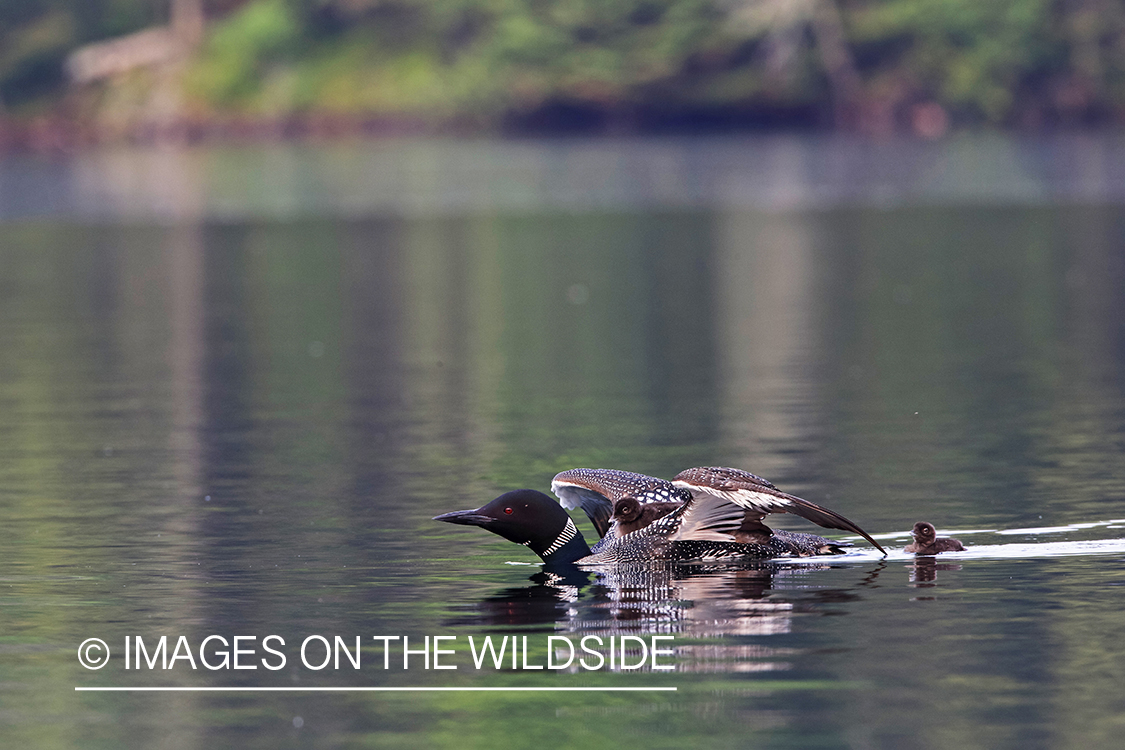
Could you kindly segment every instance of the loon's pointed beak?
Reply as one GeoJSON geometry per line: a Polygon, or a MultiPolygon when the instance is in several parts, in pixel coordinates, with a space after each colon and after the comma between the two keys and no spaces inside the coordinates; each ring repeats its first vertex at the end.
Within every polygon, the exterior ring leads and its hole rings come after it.
{"type": "Polygon", "coordinates": [[[492,517],[481,513],[479,509],[456,511],[435,516],[432,520],[442,521],[462,525],[469,525],[483,527],[496,520],[492,517]]]}

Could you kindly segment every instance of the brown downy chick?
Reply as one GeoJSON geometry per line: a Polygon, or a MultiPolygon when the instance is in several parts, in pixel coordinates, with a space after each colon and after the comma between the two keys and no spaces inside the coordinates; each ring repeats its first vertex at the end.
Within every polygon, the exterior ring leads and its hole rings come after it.
{"type": "Polygon", "coordinates": [[[634,497],[626,497],[617,501],[614,507],[613,518],[616,522],[617,536],[622,536],[646,527],[658,519],[663,517],[680,507],[683,503],[675,502],[653,502],[642,504],[634,497]]]}
{"type": "Polygon", "coordinates": [[[915,542],[905,547],[904,552],[920,555],[935,555],[942,552],[966,550],[964,546],[959,540],[952,538],[937,538],[935,526],[927,522],[918,522],[914,525],[912,533],[915,542]]]}

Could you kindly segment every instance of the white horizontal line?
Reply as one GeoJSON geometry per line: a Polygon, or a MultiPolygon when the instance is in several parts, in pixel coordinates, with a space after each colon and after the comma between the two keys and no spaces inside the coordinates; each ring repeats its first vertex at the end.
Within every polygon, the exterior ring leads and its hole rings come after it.
{"type": "Polygon", "coordinates": [[[678,687],[252,687],[161,687],[74,687],[75,691],[84,692],[615,692],[638,691],[676,691],[678,687]]]}

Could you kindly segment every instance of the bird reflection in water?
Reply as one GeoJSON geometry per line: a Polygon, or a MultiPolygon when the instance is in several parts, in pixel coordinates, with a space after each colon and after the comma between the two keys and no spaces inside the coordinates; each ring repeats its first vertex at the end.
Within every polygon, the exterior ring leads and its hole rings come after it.
{"type": "Polygon", "coordinates": [[[914,586],[920,588],[936,587],[937,571],[954,571],[961,570],[962,566],[955,563],[937,563],[935,557],[921,556],[916,558],[910,567],[909,582],[914,586]]]}
{"type": "MultiPolygon", "coordinates": [[[[447,625],[471,627],[550,629],[555,634],[597,635],[605,639],[612,635],[676,635],[677,671],[716,672],[786,671],[791,665],[784,660],[795,651],[756,643],[737,642],[740,638],[790,633],[794,613],[820,611],[825,605],[859,600],[861,596],[854,590],[808,588],[808,575],[829,566],[813,564],[795,565],[761,562],[743,566],[717,565],[617,566],[594,571],[573,566],[548,568],[531,576],[529,586],[507,588],[472,605],[471,611],[447,620],[447,625]]],[[[878,572],[869,574],[861,585],[871,585],[878,572]]]]}

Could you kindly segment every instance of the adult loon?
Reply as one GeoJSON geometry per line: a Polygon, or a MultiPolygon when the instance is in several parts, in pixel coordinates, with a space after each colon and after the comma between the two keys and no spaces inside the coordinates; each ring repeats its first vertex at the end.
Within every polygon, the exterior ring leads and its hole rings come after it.
{"type": "Polygon", "coordinates": [[[904,552],[928,556],[950,551],[962,551],[966,549],[960,540],[946,537],[937,538],[935,526],[927,522],[917,522],[914,526],[912,532],[914,542],[904,548],[904,552]]]}
{"type": "MultiPolygon", "coordinates": [[[[837,543],[815,535],[769,530],[759,522],[764,513],[758,505],[746,505],[740,495],[732,499],[675,488],[664,480],[615,470],[581,469],[559,474],[551,487],[569,507],[581,506],[604,537],[592,550],[563,508],[541,492],[528,489],[507,492],[479,509],[453,512],[437,516],[434,520],[479,526],[529,548],[549,564],[575,563],[592,564],[749,558],[754,559],[836,553],[847,543],[837,543]],[[661,506],[656,513],[635,515],[636,506],[661,506]],[[752,527],[748,533],[743,530],[748,522],[752,527]]],[[[808,503],[823,514],[831,514],[832,527],[853,530],[871,539],[847,519],[808,503]]]]}
{"type": "Polygon", "coordinates": [[[634,532],[618,537],[609,534],[591,549],[567,512],[549,496],[532,489],[521,489],[505,493],[479,509],[449,512],[433,519],[457,524],[478,526],[528,548],[548,564],[599,564],[730,559],[763,559],[839,552],[843,545],[814,535],[778,531],[764,544],[732,542],[729,534],[721,542],[713,531],[700,534],[689,511],[693,503],[687,502],[671,513],[634,532]]]}

